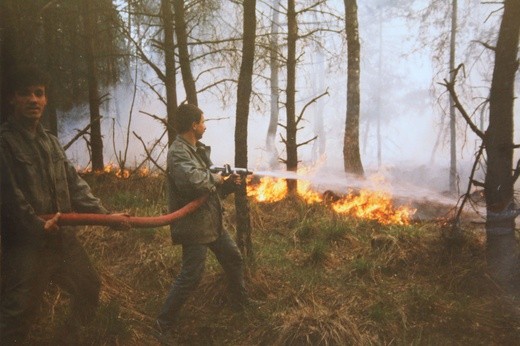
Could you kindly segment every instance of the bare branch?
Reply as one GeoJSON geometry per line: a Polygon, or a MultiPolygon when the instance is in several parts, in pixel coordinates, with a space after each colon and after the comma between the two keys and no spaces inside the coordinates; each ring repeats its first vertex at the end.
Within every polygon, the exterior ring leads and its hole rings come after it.
{"type": "Polygon", "coordinates": [[[165,169],[160,166],[156,161],[156,160],[152,158],[151,154],[147,148],[146,145],[141,137],[134,131],[132,131],[134,135],[142,144],[148,159],[164,174],[166,175],[167,174],[165,169]]]}
{"type": "Polygon", "coordinates": [[[201,89],[198,90],[197,93],[201,93],[216,86],[217,85],[228,82],[234,82],[236,83],[237,81],[233,79],[223,79],[218,81],[217,81],[211,84],[207,85],[201,89]]]}
{"type": "Polygon", "coordinates": [[[161,102],[166,105],[167,102],[166,101],[162,95],[155,89],[155,87],[148,82],[144,80],[141,81],[148,86],[158,97],[161,102]]]}
{"type": "Polygon", "coordinates": [[[520,175],[520,158],[517,162],[517,164],[515,170],[514,169],[512,180],[513,178],[513,185],[515,184],[518,179],[520,175]]]}
{"type": "Polygon", "coordinates": [[[328,89],[328,87],[326,91],[310,100],[309,102],[305,104],[301,111],[299,116],[297,117],[296,124],[298,124],[301,120],[302,119],[306,109],[307,109],[307,107],[314,103],[322,97],[326,95],[329,95],[328,89]]]}
{"type": "Polygon", "coordinates": [[[166,127],[168,127],[168,124],[166,119],[161,117],[154,114],[149,113],[144,111],[138,111],[141,113],[149,116],[154,119],[158,121],[163,125],[166,127]]]}
{"type": "Polygon", "coordinates": [[[99,121],[100,117],[99,117],[95,119],[84,128],[81,130],[77,130],[78,132],[67,144],[63,146],[63,148],[65,151],[77,140],[87,133],[88,133],[89,130],[91,126],[94,122],[99,121]]]}
{"type": "Polygon", "coordinates": [[[299,147],[307,144],[317,139],[318,137],[317,135],[312,138],[304,142],[297,144],[297,147],[299,147]]]}
{"type": "Polygon", "coordinates": [[[480,41],[476,40],[478,41],[473,41],[471,42],[475,42],[480,44],[486,48],[493,51],[496,51],[496,47],[493,46],[486,42],[480,41]]]}
{"type": "Polygon", "coordinates": [[[481,144],[479,150],[476,155],[475,159],[469,179],[468,187],[467,188],[466,192],[463,197],[461,204],[454,219],[452,224],[454,229],[459,226],[460,217],[465,204],[470,195],[471,186],[472,186],[474,180],[473,179],[479,161],[484,149],[484,144],[481,144]]]}
{"type": "Polygon", "coordinates": [[[477,136],[478,136],[483,140],[485,140],[485,133],[480,130],[473,122],[467,112],[461,104],[457,94],[455,90],[455,84],[456,76],[459,70],[463,65],[461,64],[453,71],[454,75],[452,81],[454,82],[450,82],[444,79],[444,84],[440,83],[442,85],[446,87],[450,94],[454,103],[454,105],[459,111],[469,126],[477,136]]]}

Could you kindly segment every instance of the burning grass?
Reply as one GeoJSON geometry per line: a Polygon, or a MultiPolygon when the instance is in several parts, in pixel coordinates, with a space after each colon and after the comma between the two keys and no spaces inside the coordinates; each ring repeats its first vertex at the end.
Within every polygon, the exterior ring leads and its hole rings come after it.
{"type": "MultiPolygon", "coordinates": [[[[469,229],[456,241],[444,236],[440,227],[432,223],[413,223],[409,225],[385,225],[373,220],[358,219],[334,212],[326,203],[307,204],[302,198],[292,197],[269,203],[251,202],[254,246],[256,261],[247,268],[247,286],[252,298],[262,302],[259,308],[236,314],[228,307],[225,278],[214,257],[209,255],[205,275],[199,287],[187,303],[176,331],[176,342],[181,345],[330,345],[359,344],[515,344],[520,338],[518,302],[503,296],[485,273],[483,233],[478,229],[469,229]]],[[[159,345],[152,335],[153,321],[167,293],[173,278],[180,271],[180,247],[172,247],[168,228],[119,232],[99,227],[86,227],[79,235],[102,278],[101,306],[97,319],[82,332],[76,343],[94,345],[159,345]]],[[[109,209],[126,211],[138,215],[155,215],[166,212],[165,188],[162,179],[155,177],[132,177],[124,180],[102,175],[87,175],[88,180],[109,209]]],[[[55,288],[47,295],[44,313],[52,317],[40,320],[33,329],[31,344],[54,344],[58,335],[54,332],[65,320],[66,295],[55,288]]],[[[227,200],[226,219],[231,226],[234,222],[232,200],[227,200]]]]}

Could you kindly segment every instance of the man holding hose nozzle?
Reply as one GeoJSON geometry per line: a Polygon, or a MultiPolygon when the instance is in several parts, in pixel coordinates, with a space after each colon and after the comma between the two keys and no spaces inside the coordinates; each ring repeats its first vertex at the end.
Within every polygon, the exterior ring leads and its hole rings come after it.
{"type": "Polygon", "coordinates": [[[76,172],[75,168],[68,160],[57,138],[44,130],[40,123],[47,101],[49,77],[36,66],[24,66],[15,69],[9,73],[5,84],[10,117],[0,128],[1,222],[1,264],[2,270],[0,320],[0,337],[2,345],[24,344],[42,302],[44,293],[51,281],[71,296],[70,317],[57,335],[57,342],[76,343],[79,327],[93,317],[99,300],[100,280],[84,249],[76,237],[74,227],[58,227],[59,212],[108,213],[97,198],[93,196],[89,186],[76,172]],[[45,221],[37,216],[43,214],[56,214],[53,218],[45,221]]]}
{"type": "Polygon", "coordinates": [[[169,149],[167,157],[170,211],[178,210],[194,199],[207,194],[208,200],[195,212],[174,222],[171,226],[171,233],[174,244],[182,244],[182,267],[180,272],[172,286],[156,322],[159,335],[162,339],[171,337],[171,330],[178,320],[181,308],[200,281],[203,273],[208,249],[213,252],[227,275],[233,307],[238,310],[242,309],[251,302],[245,291],[243,268],[243,259],[237,246],[223,226],[222,215],[221,197],[233,192],[236,186],[242,183],[241,175],[231,174],[225,180],[222,175],[211,172],[210,148],[199,141],[202,137],[206,129],[203,112],[197,106],[190,104],[182,104],[177,108],[175,125],[178,135],[169,149]]]}

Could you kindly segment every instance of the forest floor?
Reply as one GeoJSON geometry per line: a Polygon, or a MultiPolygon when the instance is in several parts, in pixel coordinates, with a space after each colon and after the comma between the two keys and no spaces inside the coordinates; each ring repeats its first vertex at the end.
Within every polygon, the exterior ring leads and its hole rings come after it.
{"type": "MultiPolygon", "coordinates": [[[[209,255],[203,281],[184,307],[181,318],[174,331],[176,345],[182,345],[518,345],[520,338],[520,300],[504,293],[485,272],[485,235],[482,225],[471,223],[463,224],[463,232],[456,237],[438,221],[416,221],[407,226],[385,226],[375,222],[339,216],[322,204],[308,205],[297,199],[286,199],[275,203],[250,202],[253,230],[254,261],[247,262],[247,287],[251,297],[261,304],[240,313],[234,312],[226,303],[226,283],[221,269],[213,255],[209,255]]],[[[102,227],[85,227],[78,235],[102,278],[101,304],[96,319],[84,328],[74,341],[74,345],[160,345],[153,335],[153,324],[173,280],[180,270],[181,247],[172,246],[168,227],[117,231],[102,227]]],[[[142,216],[167,213],[164,179],[150,177],[121,180],[109,175],[87,175],[87,179],[95,192],[109,209],[142,216]]],[[[31,331],[30,345],[63,345],[58,332],[64,324],[68,302],[67,294],[52,286],[47,294],[41,316],[31,331]]],[[[229,231],[234,234],[234,208],[231,196],[226,202],[226,221],[229,231]]]]}

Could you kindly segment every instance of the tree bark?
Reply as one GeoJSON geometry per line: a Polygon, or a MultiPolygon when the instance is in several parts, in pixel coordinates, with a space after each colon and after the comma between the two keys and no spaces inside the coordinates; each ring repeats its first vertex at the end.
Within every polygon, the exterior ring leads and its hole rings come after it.
{"type": "Polygon", "coordinates": [[[266,150],[269,157],[269,166],[274,169],[278,163],[278,152],[276,148],[275,141],[279,118],[279,99],[280,95],[279,86],[279,46],[278,42],[279,24],[279,14],[280,0],[276,0],[273,6],[273,14],[271,28],[271,34],[269,43],[270,61],[270,90],[271,94],[270,107],[270,118],[266,140],[266,150]]]}
{"type": "MultiPolygon", "coordinates": [[[[298,160],[296,136],[297,129],[296,124],[295,104],[296,84],[296,42],[298,38],[297,14],[295,10],[295,0],[288,0],[288,13],[287,11],[288,23],[287,52],[287,72],[286,109],[287,113],[286,134],[285,144],[287,153],[286,164],[287,171],[297,171],[298,160]]],[[[287,181],[288,194],[293,195],[297,193],[297,180],[289,179],[287,181]]]]}
{"type": "Polygon", "coordinates": [[[184,86],[188,103],[198,105],[197,92],[194,79],[192,74],[188,46],[188,37],[186,28],[185,15],[184,0],[174,0],[175,22],[175,30],[177,39],[179,56],[179,62],[184,86]]]}
{"type": "Polygon", "coordinates": [[[344,0],[345,10],[345,18],[348,54],[347,105],[345,129],[343,153],[344,157],[344,166],[345,172],[363,176],[364,172],[360,157],[359,138],[360,97],[360,91],[359,87],[360,79],[360,48],[357,13],[357,5],[356,0],[344,0]]]}
{"type": "Polygon", "coordinates": [[[167,121],[168,145],[171,145],[174,139],[176,134],[173,126],[174,122],[177,105],[175,59],[175,55],[173,17],[170,0],[161,0],[161,6],[164,36],[165,78],[166,99],[167,121]]]}
{"type": "Polygon", "coordinates": [[[490,117],[485,139],[485,145],[487,156],[487,171],[485,181],[485,190],[487,214],[486,224],[488,267],[493,277],[506,288],[513,288],[513,281],[518,269],[518,251],[515,238],[515,218],[517,214],[512,209],[513,205],[513,158],[514,80],[518,65],[517,59],[520,28],[520,0],[506,0],[504,4],[504,11],[495,52],[495,61],[490,94],[490,117]]]}
{"type": "Polygon", "coordinates": [[[95,40],[96,32],[94,23],[95,17],[92,7],[92,2],[89,0],[83,0],[84,16],[84,33],[86,41],[86,60],[88,77],[89,103],[91,127],[90,134],[90,141],[92,157],[92,171],[101,171],[104,169],[103,148],[100,121],[100,103],[98,75],[95,52],[95,40]]]}
{"type": "MultiPolygon", "coordinates": [[[[247,168],[248,164],[247,146],[248,130],[248,122],[250,99],[252,88],[252,78],[254,62],[256,31],[256,0],[244,0],[243,6],[244,12],[243,37],[242,60],[238,82],[237,91],[236,123],[235,132],[235,166],[240,167],[247,168]]],[[[246,183],[244,182],[235,194],[235,201],[237,225],[237,244],[244,256],[250,260],[254,259],[253,253],[251,235],[251,226],[249,204],[246,192],[246,183]]]]}

